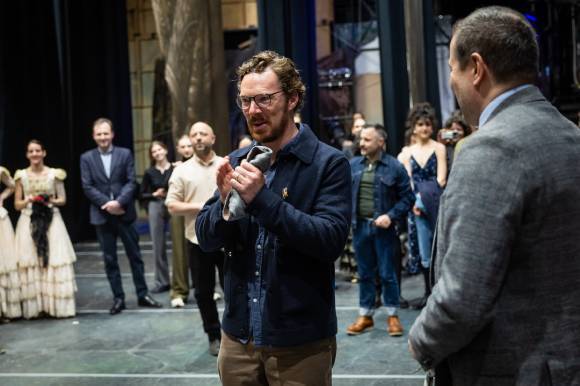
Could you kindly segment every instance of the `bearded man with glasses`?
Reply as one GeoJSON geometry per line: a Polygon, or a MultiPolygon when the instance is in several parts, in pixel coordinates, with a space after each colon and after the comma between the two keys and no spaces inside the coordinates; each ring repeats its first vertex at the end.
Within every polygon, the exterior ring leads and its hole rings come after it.
{"type": "Polygon", "coordinates": [[[330,385],[332,368],[335,358],[337,325],[334,294],[334,262],[342,252],[347,236],[351,213],[350,166],[342,153],[320,141],[306,124],[295,124],[293,118],[303,104],[305,89],[294,63],[289,59],[269,50],[255,55],[238,68],[239,105],[245,117],[254,142],[251,146],[232,152],[218,167],[216,179],[218,191],[206,204],[197,218],[196,229],[200,247],[208,251],[224,248],[226,255],[224,264],[225,308],[222,324],[223,331],[218,363],[220,378],[224,385],[260,385],[292,383],[310,385],[330,385]],[[245,204],[246,215],[239,220],[227,221],[223,215],[224,203],[231,190],[236,190],[245,204]],[[271,164],[264,173],[246,159],[257,144],[272,150],[271,164]]]}

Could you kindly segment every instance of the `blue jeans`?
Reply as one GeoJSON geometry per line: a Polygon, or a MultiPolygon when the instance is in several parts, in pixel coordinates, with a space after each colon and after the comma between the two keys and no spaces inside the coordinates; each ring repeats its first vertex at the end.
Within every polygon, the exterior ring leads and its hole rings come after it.
{"type": "Polygon", "coordinates": [[[353,231],[353,241],[359,277],[359,306],[361,310],[361,315],[371,316],[375,307],[375,275],[378,270],[381,283],[383,302],[386,307],[399,307],[399,289],[397,277],[397,264],[395,259],[400,259],[400,243],[393,225],[389,229],[377,228],[370,220],[358,219],[357,224],[353,231]]]}
{"type": "Polygon", "coordinates": [[[419,248],[419,252],[421,257],[421,263],[422,267],[427,269],[430,268],[432,247],[433,241],[433,230],[431,227],[430,223],[424,215],[422,216],[415,216],[415,220],[417,232],[417,236],[419,248]]]}

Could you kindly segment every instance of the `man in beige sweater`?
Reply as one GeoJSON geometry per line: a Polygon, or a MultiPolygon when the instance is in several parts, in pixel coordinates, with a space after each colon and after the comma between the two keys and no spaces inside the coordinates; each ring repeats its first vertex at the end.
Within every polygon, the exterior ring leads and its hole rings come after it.
{"type": "Polygon", "coordinates": [[[203,122],[197,122],[191,126],[189,135],[193,145],[194,153],[193,157],[175,168],[169,182],[169,189],[166,202],[169,212],[174,216],[184,216],[185,231],[195,288],[194,294],[203,321],[204,331],[208,334],[210,355],[218,356],[221,336],[220,325],[216,304],[213,297],[215,284],[215,268],[217,267],[220,276],[220,280],[223,284],[223,255],[221,251],[205,253],[199,248],[195,230],[195,219],[205,203],[212,196],[216,189],[215,177],[217,168],[223,158],[216,155],[213,149],[216,137],[211,127],[203,122]]]}

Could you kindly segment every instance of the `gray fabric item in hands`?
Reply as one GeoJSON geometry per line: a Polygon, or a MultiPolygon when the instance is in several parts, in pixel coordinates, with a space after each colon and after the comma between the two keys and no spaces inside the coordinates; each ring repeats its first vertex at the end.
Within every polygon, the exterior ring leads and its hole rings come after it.
{"type": "MultiPolygon", "coordinates": [[[[246,204],[236,190],[232,189],[226,198],[223,210],[223,218],[227,221],[234,221],[242,218],[246,216],[246,204]]],[[[272,150],[270,148],[263,146],[254,146],[247,155],[246,160],[251,164],[258,168],[263,173],[269,168],[272,154],[272,150]]]]}

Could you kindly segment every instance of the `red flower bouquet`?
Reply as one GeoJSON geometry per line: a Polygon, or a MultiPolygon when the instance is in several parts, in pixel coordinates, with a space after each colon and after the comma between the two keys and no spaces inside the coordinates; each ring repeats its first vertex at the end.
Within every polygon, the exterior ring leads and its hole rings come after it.
{"type": "Polygon", "coordinates": [[[39,194],[41,195],[37,195],[32,198],[32,202],[35,203],[47,205],[50,203],[50,196],[46,194],[39,194]]]}

